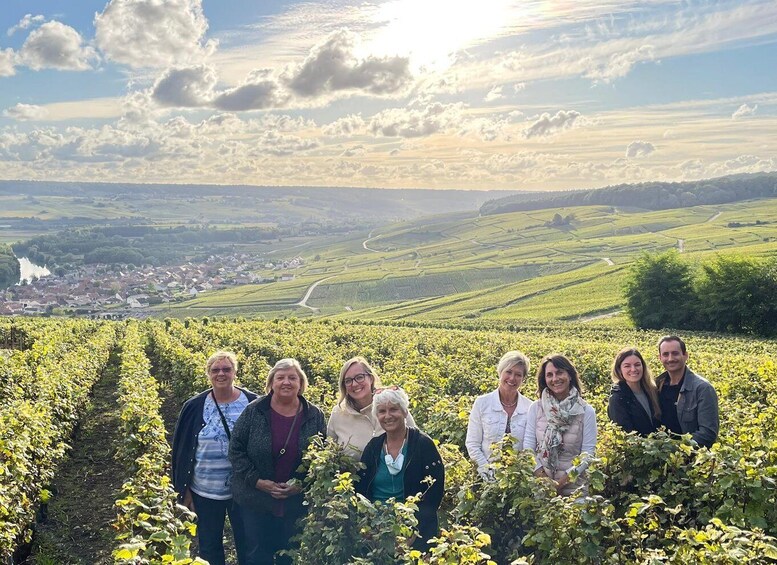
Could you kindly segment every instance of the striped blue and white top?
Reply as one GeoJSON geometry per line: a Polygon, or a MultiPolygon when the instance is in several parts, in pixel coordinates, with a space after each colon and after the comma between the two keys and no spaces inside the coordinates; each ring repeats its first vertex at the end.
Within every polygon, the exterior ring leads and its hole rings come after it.
{"type": "MultiPolygon", "coordinates": [[[[203,410],[203,417],[205,425],[198,434],[198,441],[195,456],[195,463],[192,481],[190,487],[192,491],[203,497],[216,500],[227,500],[232,497],[231,492],[232,466],[228,459],[229,440],[226,433],[220,416],[213,399],[212,395],[207,395],[203,410]]],[[[231,432],[237,419],[250,402],[242,392],[237,400],[219,405],[224,415],[231,432]]]]}

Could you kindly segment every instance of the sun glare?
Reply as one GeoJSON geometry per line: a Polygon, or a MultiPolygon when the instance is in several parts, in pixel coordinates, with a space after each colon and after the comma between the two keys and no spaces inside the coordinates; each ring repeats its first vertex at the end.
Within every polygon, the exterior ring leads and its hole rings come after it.
{"type": "Polygon", "coordinates": [[[392,0],[381,5],[375,15],[375,24],[379,26],[369,47],[372,53],[410,55],[413,67],[424,67],[430,70],[442,70],[449,66],[455,53],[498,35],[509,26],[519,11],[514,0],[484,0],[473,2],[442,0],[392,0]]]}

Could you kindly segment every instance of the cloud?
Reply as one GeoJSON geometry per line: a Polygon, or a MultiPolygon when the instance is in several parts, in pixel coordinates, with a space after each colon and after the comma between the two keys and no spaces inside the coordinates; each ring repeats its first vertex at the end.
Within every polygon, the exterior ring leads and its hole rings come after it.
{"type": "Polygon", "coordinates": [[[750,107],[747,103],[743,103],[732,115],[732,119],[738,119],[749,116],[754,115],[758,107],[757,103],[750,107]]]}
{"type": "Polygon", "coordinates": [[[0,77],[14,76],[15,72],[15,64],[16,56],[13,50],[9,48],[4,50],[0,50],[0,77]]]}
{"type": "Polygon", "coordinates": [[[271,77],[269,71],[261,70],[250,74],[243,85],[220,93],[214,100],[213,105],[218,109],[230,111],[243,111],[263,109],[281,106],[288,102],[290,96],[282,90],[278,82],[271,77]]]}
{"type": "Polygon", "coordinates": [[[325,134],[331,136],[349,136],[353,134],[361,132],[365,129],[366,123],[360,114],[350,114],[331,123],[326,125],[323,129],[325,134]]]}
{"type": "Polygon", "coordinates": [[[503,86],[494,86],[486,95],[484,98],[484,102],[490,102],[506,98],[503,93],[503,86]]]}
{"type": "Polygon", "coordinates": [[[7,36],[11,37],[15,32],[20,30],[27,29],[34,23],[42,23],[46,18],[42,15],[38,15],[34,16],[28,13],[18,23],[7,30],[7,36]]]}
{"type": "Polygon", "coordinates": [[[17,103],[16,105],[3,111],[3,116],[20,121],[31,121],[40,120],[46,117],[47,111],[42,107],[35,105],[30,105],[21,103],[17,103]]]}
{"type": "Polygon", "coordinates": [[[649,45],[643,45],[627,51],[615,53],[604,59],[597,61],[588,59],[583,65],[591,67],[584,74],[585,77],[606,82],[610,82],[615,79],[625,77],[631,70],[635,64],[647,61],[651,61],[655,59],[655,50],[653,46],[649,45]]]}
{"type": "Polygon", "coordinates": [[[202,61],[215,50],[217,43],[213,40],[202,42],[209,25],[203,13],[201,0],[111,0],[106,6],[102,13],[96,14],[94,21],[97,45],[110,60],[135,68],[162,67],[191,64],[202,61]]]}
{"type": "Polygon", "coordinates": [[[359,144],[352,147],[346,149],[342,152],[341,156],[345,157],[349,157],[360,156],[366,153],[366,149],[364,145],[359,144]]]}
{"type": "Polygon", "coordinates": [[[633,141],[627,146],[626,153],[626,157],[629,158],[645,157],[653,153],[656,149],[652,143],[644,141],[633,141]]]}
{"type": "Polygon", "coordinates": [[[31,32],[19,52],[19,61],[36,71],[47,68],[82,71],[91,69],[90,61],[98,57],[95,51],[91,46],[85,45],[81,35],[71,27],[56,21],[52,21],[44,24],[39,28],[31,32]]]}
{"type": "Polygon", "coordinates": [[[315,97],[330,93],[344,91],[362,91],[377,95],[388,95],[396,93],[408,85],[411,79],[409,68],[409,59],[405,57],[386,57],[382,58],[370,56],[359,60],[354,53],[356,36],[346,30],[341,30],[330,35],[326,41],[312,49],[305,61],[298,68],[287,70],[286,83],[295,94],[301,97],[315,97]]]}
{"type": "Polygon", "coordinates": [[[199,107],[208,105],[213,99],[214,95],[213,91],[217,81],[215,69],[206,65],[198,65],[193,67],[168,69],[155,83],[152,93],[153,98],[159,105],[171,107],[199,107]]]}
{"type": "Polygon", "coordinates": [[[435,102],[425,107],[419,108],[393,108],[382,111],[372,117],[367,128],[372,134],[390,137],[400,137],[409,138],[427,136],[452,128],[459,128],[462,122],[462,111],[464,107],[462,103],[448,104],[435,102]]]}
{"type": "Polygon", "coordinates": [[[560,110],[553,117],[548,113],[543,113],[529,128],[525,129],[523,133],[525,138],[542,137],[549,136],[572,127],[577,119],[582,115],[578,112],[573,110],[566,111],[560,110]]]}

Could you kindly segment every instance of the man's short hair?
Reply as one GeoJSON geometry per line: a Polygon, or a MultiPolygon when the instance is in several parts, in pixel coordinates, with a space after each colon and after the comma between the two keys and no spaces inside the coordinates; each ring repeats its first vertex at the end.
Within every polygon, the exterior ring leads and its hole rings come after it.
{"type": "Polygon", "coordinates": [[[665,342],[671,341],[675,341],[679,343],[681,348],[681,352],[686,355],[687,351],[685,342],[679,337],[675,335],[666,335],[661,337],[658,343],[658,348],[660,352],[661,345],[665,342]]]}

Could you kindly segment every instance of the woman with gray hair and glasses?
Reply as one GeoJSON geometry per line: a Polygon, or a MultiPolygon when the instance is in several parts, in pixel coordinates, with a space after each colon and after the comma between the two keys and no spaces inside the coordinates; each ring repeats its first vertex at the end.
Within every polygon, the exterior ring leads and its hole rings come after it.
{"type": "Polygon", "coordinates": [[[470,414],[465,445],[470,457],[477,465],[479,474],[486,479],[492,477],[489,465],[491,458],[491,445],[500,442],[505,436],[510,435],[515,439],[515,445],[519,450],[522,446],[528,411],[533,402],[521,394],[520,389],[530,369],[529,358],[520,351],[509,351],[503,355],[496,367],[499,378],[497,389],[487,394],[477,397],[470,414]]]}
{"type": "Polygon", "coordinates": [[[217,351],[208,358],[205,369],[210,385],[209,389],[187,400],[183,406],[175,428],[172,449],[172,470],[173,482],[179,501],[197,514],[197,537],[200,556],[213,565],[225,565],[224,541],[225,514],[229,514],[239,561],[244,558],[244,538],[240,509],[233,503],[231,488],[233,470],[228,457],[228,447],[232,431],[240,415],[257,395],[234,384],[239,363],[233,352],[217,351]]]}
{"type": "Polygon", "coordinates": [[[414,539],[413,548],[424,551],[428,548],[428,540],[438,534],[439,529],[437,512],[443,496],[445,472],[442,459],[433,440],[415,427],[409,427],[406,422],[409,402],[407,395],[402,389],[394,386],[374,390],[372,411],[385,433],[371,439],[364,449],[361,460],[365,467],[360,472],[360,478],[355,490],[372,501],[385,501],[392,499],[402,502],[409,496],[420,495],[417,514],[419,535],[414,539]],[[431,486],[424,480],[429,476],[434,480],[431,486]]]}
{"type": "MultiPolygon", "coordinates": [[[[359,459],[366,444],[374,437],[384,433],[372,410],[374,391],[381,386],[380,378],[364,357],[356,356],[345,362],[340,372],[338,401],[332,411],[327,428],[327,435],[343,446],[346,453],[355,459],[359,459]]],[[[415,428],[415,422],[408,410],[407,417],[407,425],[415,428]]]]}

